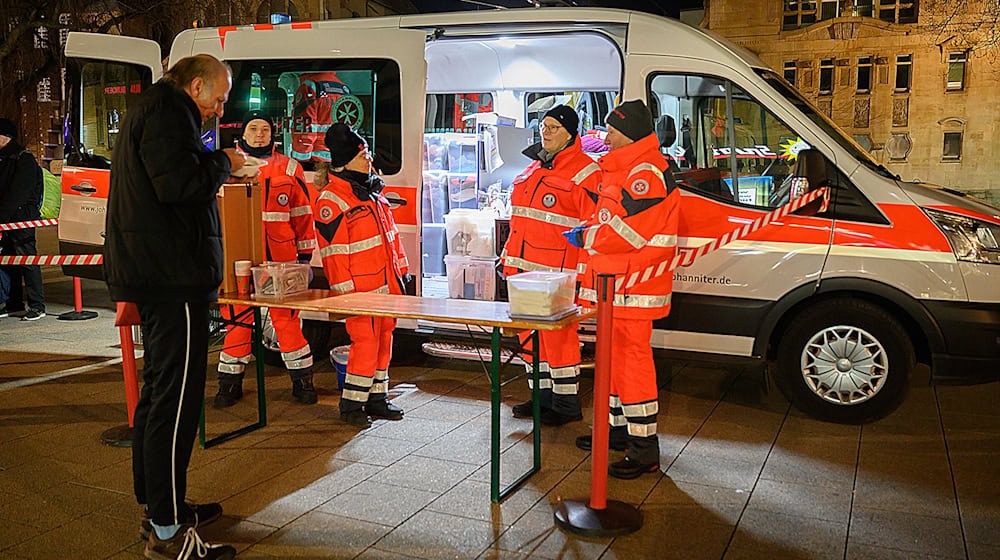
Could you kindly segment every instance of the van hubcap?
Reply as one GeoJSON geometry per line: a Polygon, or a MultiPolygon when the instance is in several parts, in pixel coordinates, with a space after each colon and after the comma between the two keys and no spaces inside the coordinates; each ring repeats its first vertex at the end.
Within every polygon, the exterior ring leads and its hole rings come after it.
{"type": "Polygon", "coordinates": [[[816,333],[805,346],[801,355],[801,371],[807,387],[825,401],[843,405],[856,405],[871,399],[884,385],[888,372],[888,356],[882,344],[869,333],[859,328],[847,326],[833,326],[816,333]]]}

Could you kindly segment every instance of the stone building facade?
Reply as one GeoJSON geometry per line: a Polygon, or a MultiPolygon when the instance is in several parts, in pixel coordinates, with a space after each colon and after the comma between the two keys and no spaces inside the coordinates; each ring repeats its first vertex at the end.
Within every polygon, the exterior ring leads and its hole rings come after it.
{"type": "Polygon", "coordinates": [[[946,9],[947,2],[920,2],[913,0],[708,0],[701,25],[756,53],[893,172],[908,180],[918,180],[955,188],[1000,205],[1000,168],[995,155],[1000,145],[1000,76],[1000,60],[987,49],[978,50],[958,36],[944,33],[925,24],[933,15],[939,21],[943,14],[929,12],[936,6],[946,9]]]}

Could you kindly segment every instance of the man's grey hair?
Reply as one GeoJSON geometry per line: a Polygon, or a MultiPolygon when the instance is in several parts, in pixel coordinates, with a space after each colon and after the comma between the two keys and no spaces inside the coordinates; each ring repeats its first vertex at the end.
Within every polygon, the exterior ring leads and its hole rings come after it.
{"type": "Polygon", "coordinates": [[[222,71],[231,75],[231,70],[228,65],[209,54],[199,54],[183,58],[175,63],[163,76],[173,82],[177,87],[186,88],[196,78],[202,78],[210,87],[222,71]]]}

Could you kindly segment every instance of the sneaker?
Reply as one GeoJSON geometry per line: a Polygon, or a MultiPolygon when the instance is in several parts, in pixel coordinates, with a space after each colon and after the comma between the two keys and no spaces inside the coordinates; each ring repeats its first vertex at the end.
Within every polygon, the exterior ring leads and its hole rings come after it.
{"type": "Polygon", "coordinates": [[[362,408],[357,410],[347,411],[341,411],[340,416],[342,421],[354,426],[357,426],[366,428],[372,426],[372,419],[362,408]]]}
{"type": "Polygon", "coordinates": [[[172,538],[161,541],[153,530],[146,542],[144,553],[145,558],[152,560],[192,560],[196,559],[211,560],[230,560],[236,557],[236,549],[230,545],[210,544],[202,540],[192,525],[183,525],[172,538]]]}
{"type": "Polygon", "coordinates": [[[217,409],[230,407],[238,403],[243,396],[242,383],[220,383],[218,391],[213,402],[213,407],[217,409]]]}
{"type": "Polygon", "coordinates": [[[33,309],[29,309],[21,318],[22,321],[34,321],[42,318],[46,316],[46,314],[44,311],[40,311],[33,309]]]}
{"type": "Polygon", "coordinates": [[[312,376],[311,375],[292,381],[292,394],[294,399],[298,402],[304,404],[314,404],[318,402],[318,396],[313,383],[312,376]]]}
{"type": "Polygon", "coordinates": [[[578,413],[571,415],[563,414],[551,409],[542,410],[540,419],[542,424],[549,426],[558,426],[566,424],[570,422],[579,421],[583,419],[582,413],[578,413]]]}
{"type": "MultiPolygon", "coordinates": [[[[525,418],[529,419],[533,418],[533,400],[527,400],[529,401],[512,406],[512,415],[516,418],[525,418]]],[[[542,414],[549,409],[542,404],[541,409],[542,414]]]]}
{"type": "Polygon", "coordinates": [[[0,318],[5,318],[9,316],[9,312],[7,310],[5,305],[0,305],[0,318]]]}
{"type": "MultiPolygon", "coordinates": [[[[609,433],[609,449],[619,451],[623,451],[627,450],[627,436],[618,435],[613,431],[609,433]]],[[[588,435],[577,436],[575,443],[578,448],[585,451],[592,451],[592,435],[588,435]]]]}
{"type": "Polygon", "coordinates": [[[402,420],[404,412],[402,408],[389,402],[388,399],[383,399],[372,401],[368,401],[365,407],[365,411],[373,418],[381,418],[389,420],[402,420]]]}
{"type": "MultiPolygon", "coordinates": [[[[223,510],[222,506],[218,503],[212,503],[198,504],[190,502],[185,502],[193,513],[194,517],[192,524],[193,527],[205,526],[217,520],[222,516],[223,510]]],[[[140,535],[143,540],[148,540],[149,536],[153,529],[146,508],[142,507],[140,522],[140,535]]]]}
{"type": "Polygon", "coordinates": [[[608,474],[616,478],[623,479],[635,479],[646,473],[653,473],[658,472],[660,467],[658,462],[648,462],[636,460],[627,456],[621,460],[608,465],[608,474]]]}

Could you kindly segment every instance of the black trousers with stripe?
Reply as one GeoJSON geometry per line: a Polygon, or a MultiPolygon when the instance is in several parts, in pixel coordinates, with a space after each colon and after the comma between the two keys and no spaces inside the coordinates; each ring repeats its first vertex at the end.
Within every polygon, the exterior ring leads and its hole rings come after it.
{"type": "Polygon", "coordinates": [[[133,461],[134,490],[138,503],[147,505],[149,518],[158,525],[182,524],[190,519],[190,512],[185,503],[187,472],[197,431],[205,389],[207,361],[209,321],[209,302],[172,302],[168,303],[137,303],[140,316],[144,351],[143,385],[134,418],[133,461]]]}

